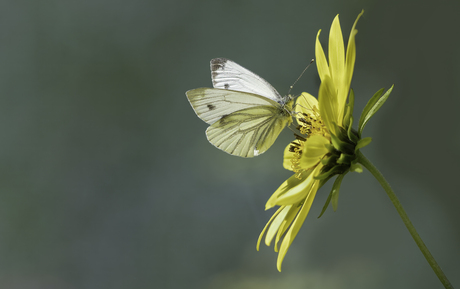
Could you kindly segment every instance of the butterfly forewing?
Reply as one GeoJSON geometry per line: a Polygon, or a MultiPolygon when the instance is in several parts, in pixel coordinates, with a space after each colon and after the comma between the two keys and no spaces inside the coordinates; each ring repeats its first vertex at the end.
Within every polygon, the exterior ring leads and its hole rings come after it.
{"type": "Polygon", "coordinates": [[[211,74],[214,88],[234,90],[237,91],[246,92],[263,96],[275,101],[279,102],[283,99],[273,86],[256,74],[228,59],[222,58],[216,58],[211,60],[211,74]]]}
{"type": "Polygon", "coordinates": [[[209,124],[212,124],[224,116],[246,108],[268,105],[276,107],[280,107],[280,105],[274,101],[258,95],[251,94],[235,91],[231,91],[222,89],[204,88],[198,88],[186,92],[187,97],[197,115],[204,121],[209,124]]]}
{"type": "Polygon", "coordinates": [[[230,154],[242,157],[251,157],[259,155],[265,152],[274,142],[279,134],[290,120],[289,114],[281,112],[279,108],[266,105],[244,109],[222,117],[221,119],[209,127],[206,131],[207,138],[216,147],[230,154]]]}

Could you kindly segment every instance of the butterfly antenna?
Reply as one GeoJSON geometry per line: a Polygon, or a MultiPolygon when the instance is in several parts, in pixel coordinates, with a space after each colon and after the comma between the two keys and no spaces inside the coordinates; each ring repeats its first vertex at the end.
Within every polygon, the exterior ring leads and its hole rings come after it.
{"type": "Polygon", "coordinates": [[[290,93],[290,92],[294,86],[302,76],[309,67],[314,61],[314,60],[313,58],[303,71],[294,83],[291,85],[287,94],[288,96],[290,93]]]}

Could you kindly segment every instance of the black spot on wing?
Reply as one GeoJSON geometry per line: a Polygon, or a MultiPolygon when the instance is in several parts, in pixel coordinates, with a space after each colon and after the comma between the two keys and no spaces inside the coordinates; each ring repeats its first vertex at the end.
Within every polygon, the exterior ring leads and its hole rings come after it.
{"type": "Polygon", "coordinates": [[[207,105],[207,106],[209,110],[214,110],[216,107],[214,105],[210,104],[207,105]]]}
{"type": "Polygon", "coordinates": [[[229,88],[229,84],[227,83],[225,83],[224,88],[227,89],[229,88]]]}

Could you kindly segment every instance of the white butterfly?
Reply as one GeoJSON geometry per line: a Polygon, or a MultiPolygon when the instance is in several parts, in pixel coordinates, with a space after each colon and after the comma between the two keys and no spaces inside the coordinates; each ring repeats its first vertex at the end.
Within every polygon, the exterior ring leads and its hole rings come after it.
{"type": "Polygon", "coordinates": [[[269,149],[285,126],[292,123],[292,109],[294,100],[290,95],[283,97],[265,80],[234,62],[224,58],[216,58],[211,60],[211,74],[214,88],[200,88],[187,91],[186,95],[197,116],[210,125],[206,131],[208,141],[218,148],[230,154],[247,158],[259,155],[269,149]]]}

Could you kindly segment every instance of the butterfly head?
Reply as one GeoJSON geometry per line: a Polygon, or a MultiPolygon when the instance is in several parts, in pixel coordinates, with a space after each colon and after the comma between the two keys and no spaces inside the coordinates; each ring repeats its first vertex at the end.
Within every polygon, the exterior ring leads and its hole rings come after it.
{"type": "Polygon", "coordinates": [[[291,95],[286,95],[286,96],[282,98],[279,102],[279,103],[281,106],[281,108],[286,116],[290,115],[290,119],[288,125],[292,123],[292,118],[295,114],[294,110],[293,110],[295,98],[291,95]]]}

